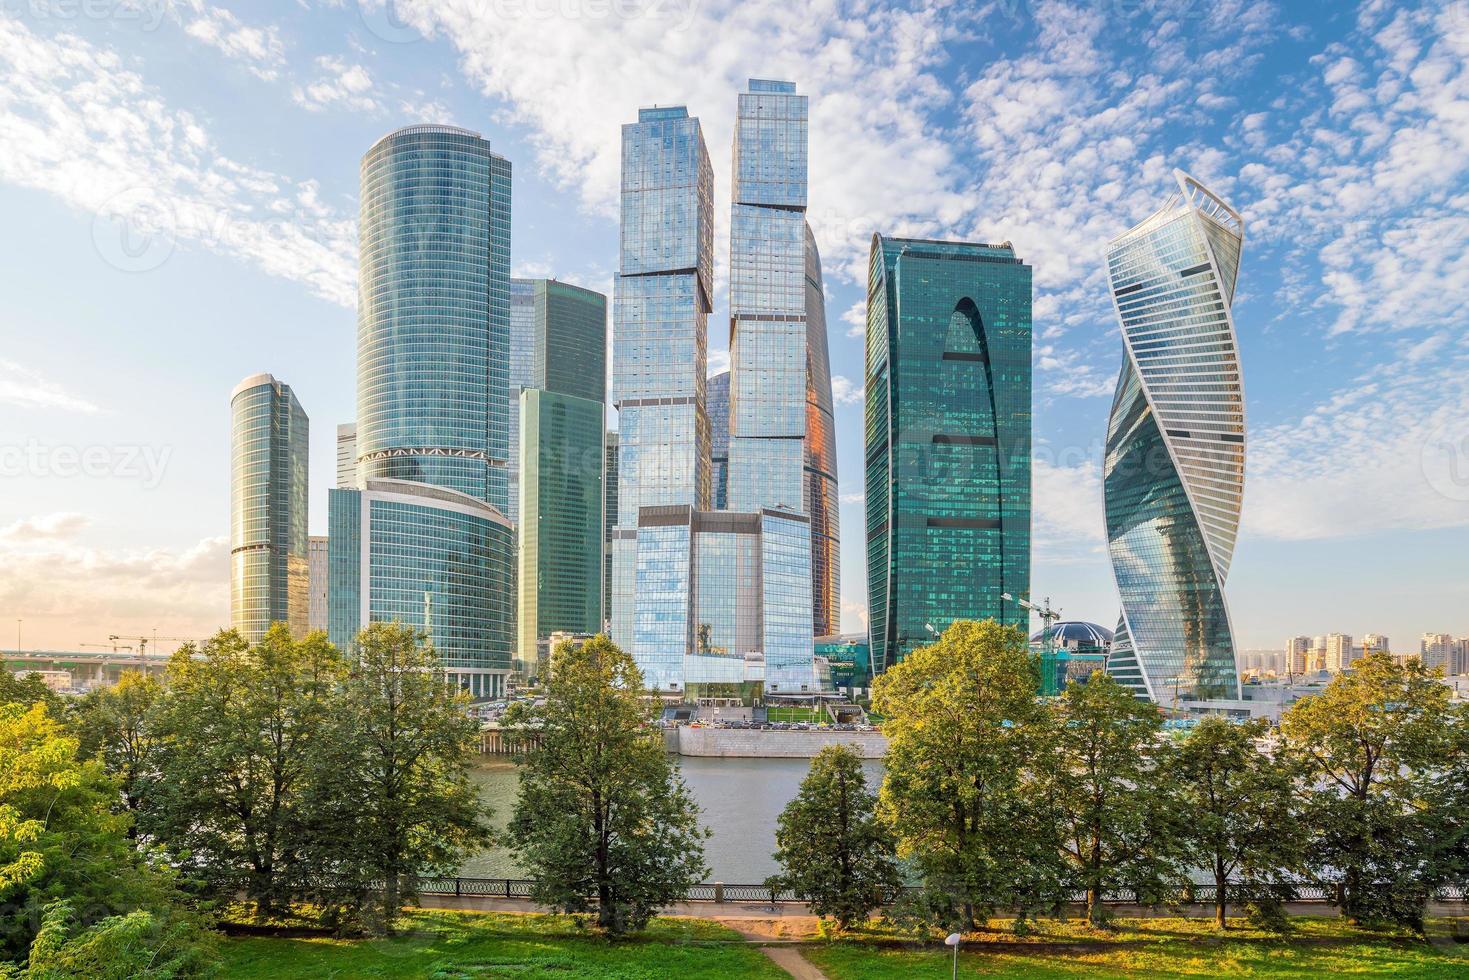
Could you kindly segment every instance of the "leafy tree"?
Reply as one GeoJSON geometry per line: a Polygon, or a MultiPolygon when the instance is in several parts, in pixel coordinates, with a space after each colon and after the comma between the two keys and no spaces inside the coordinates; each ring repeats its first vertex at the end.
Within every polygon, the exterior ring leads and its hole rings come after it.
{"type": "Polygon", "coordinates": [[[77,756],[77,742],[48,711],[43,702],[27,708],[16,704],[0,706],[0,898],[6,902],[7,914],[0,918],[0,959],[24,957],[40,930],[45,907],[60,899],[67,899],[69,911],[83,927],[109,916],[143,910],[168,915],[181,898],[170,871],[137,850],[125,834],[131,817],[112,811],[118,797],[117,785],[95,761],[81,762],[77,756]]]}
{"type": "Polygon", "coordinates": [[[91,980],[173,980],[214,975],[214,939],[196,918],[182,913],[161,914],[142,910],[107,918],[81,930],[70,903],[62,901],[46,906],[40,929],[30,949],[29,961],[25,970],[0,971],[0,977],[30,980],[70,980],[81,977],[91,980]]]}
{"type": "Polygon", "coordinates": [[[790,888],[820,916],[834,918],[841,930],[865,920],[871,910],[882,905],[886,896],[901,884],[894,859],[894,846],[887,828],[875,816],[876,796],[868,790],[860,754],[847,746],[833,745],[822,749],[814,759],[797,795],[785,808],[778,819],[776,860],[784,870],[779,882],[790,888]]]}
{"type": "Polygon", "coordinates": [[[204,644],[200,660],[188,644],[170,660],[167,693],[157,712],[158,776],[141,820],[142,828],[188,859],[207,880],[224,891],[242,887],[260,919],[285,907],[307,869],[300,856],[308,819],[303,807],[313,773],[314,758],[345,663],[323,633],[316,632],[297,642],[284,624],[275,624],[253,648],[235,630],[221,631],[204,644]]]}
{"type": "Polygon", "coordinates": [[[488,840],[487,812],[469,779],[469,764],[478,741],[478,724],[466,714],[466,696],[457,692],[433,652],[411,628],[395,623],[373,623],[358,635],[357,658],[332,715],[309,810],[314,830],[308,849],[309,865],[325,874],[328,885],[323,900],[337,924],[390,934],[405,901],[415,898],[418,876],[450,872],[466,850],[488,840]]]}
{"type": "Polygon", "coordinates": [[[1058,830],[1061,854],[1076,880],[1086,889],[1087,920],[1095,926],[1105,921],[1104,893],[1117,887],[1134,890],[1140,902],[1158,902],[1186,882],[1182,819],[1172,776],[1173,759],[1161,735],[1162,719],[1157,706],[1140,700],[1100,670],[1085,683],[1072,682],[1054,704],[1052,732],[1045,744],[1038,741],[1036,801],[1048,811],[1058,830]]]}
{"type": "Polygon", "coordinates": [[[1261,749],[1260,743],[1268,735],[1268,725],[1262,721],[1236,725],[1215,716],[1202,720],[1182,744],[1173,764],[1185,817],[1185,841],[1193,851],[1193,860],[1210,871],[1215,883],[1215,918],[1217,927],[1225,929],[1230,881],[1241,877],[1260,903],[1271,899],[1262,891],[1285,871],[1301,866],[1303,842],[1300,817],[1294,812],[1295,786],[1293,766],[1261,749]]]}
{"type": "Polygon", "coordinates": [[[54,716],[59,716],[64,706],[64,699],[49,688],[38,674],[32,673],[24,677],[5,669],[0,669],[0,704],[19,704],[27,706],[40,702],[45,704],[54,716]]]}
{"type": "Polygon", "coordinates": [[[631,658],[603,635],[579,645],[561,644],[551,658],[543,708],[515,706],[506,718],[533,747],[521,767],[518,797],[509,836],[522,862],[535,879],[534,900],[568,912],[587,912],[596,906],[598,926],[612,934],[639,931],[657,909],[681,898],[706,872],[702,845],[708,833],[698,824],[698,809],[667,752],[644,695],[643,680],[631,658]]]}
{"type": "Polygon", "coordinates": [[[1020,632],[991,622],[956,622],[933,644],[914,651],[874,681],[873,707],[884,716],[889,745],[879,810],[896,836],[898,855],[913,859],[925,882],[924,907],[939,924],[966,927],[1004,907],[1028,911],[1057,902],[1060,868],[1056,848],[1022,792],[1035,748],[1045,729],[1046,713],[1037,698],[1038,682],[1034,661],[1020,632]]]}
{"type": "Polygon", "coordinates": [[[74,711],[72,727],[78,737],[82,758],[98,758],[107,770],[118,778],[124,807],[133,814],[140,810],[149,789],[157,780],[157,740],[151,715],[164,696],[164,687],[156,677],[135,671],[125,671],[115,686],[98,688],[81,698],[74,711]]]}
{"type": "Polygon", "coordinates": [[[1308,854],[1319,879],[1337,887],[1341,912],[1353,921],[1385,920],[1422,928],[1423,909],[1431,890],[1444,873],[1442,845],[1445,839],[1447,814],[1426,804],[1434,797],[1435,776],[1449,759],[1452,746],[1448,689],[1416,660],[1400,666],[1388,654],[1373,654],[1355,662],[1351,671],[1337,675],[1320,694],[1301,700],[1285,712],[1280,725],[1288,750],[1304,763],[1308,790],[1305,823],[1312,831],[1308,854]]]}

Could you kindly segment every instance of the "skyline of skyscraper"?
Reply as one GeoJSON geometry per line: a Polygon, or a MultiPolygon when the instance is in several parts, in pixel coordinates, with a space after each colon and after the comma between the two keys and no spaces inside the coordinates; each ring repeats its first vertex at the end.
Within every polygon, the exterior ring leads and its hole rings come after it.
{"type": "Polygon", "coordinates": [[[286,622],[295,637],[304,637],[309,625],[308,502],[309,422],[291,387],[262,372],[245,377],[231,392],[230,625],[252,643],[258,641],[274,622],[286,622]]]}
{"type": "Polygon", "coordinates": [[[869,259],[865,376],[867,552],[870,652],[873,672],[880,673],[958,619],[991,619],[1027,630],[1029,612],[1002,596],[1029,597],[1031,510],[1031,321],[1032,271],[1006,242],[998,245],[890,238],[874,234],[869,259]]]}
{"type": "Polygon", "coordinates": [[[1241,698],[1232,626],[1224,591],[1239,527],[1245,467],[1245,418],[1238,348],[1232,313],[1245,226],[1238,211],[1184,172],[1173,171],[1177,187],[1161,209],[1107,245],[1107,271],[1124,344],[1124,357],[1109,421],[1104,468],[1104,493],[1108,546],[1122,610],[1107,671],[1140,696],[1160,703],[1241,698]]]}

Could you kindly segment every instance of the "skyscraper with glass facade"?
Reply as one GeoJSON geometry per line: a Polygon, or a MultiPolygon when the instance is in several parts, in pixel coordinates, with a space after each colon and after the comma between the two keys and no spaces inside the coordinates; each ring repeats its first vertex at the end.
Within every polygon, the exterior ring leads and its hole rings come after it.
{"type": "Polygon", "coordinates": [[[476,497],[412,481],[369,479],[362,489],[334,489],[329,492],[329,637],[341,650],[352,651],[358,631],[371,622],[400,622],[425,634],[448,674],[474,696],[498,696],[505,692],[505,679],[512,666],[514,582],[512,527],[499,511],[476,497]]]}
{"type": "Polygon", "coordinates": [[[488,502],[503,513],[508,507],[510,256],[511,165],[477,134],[450,126],[420,125],[397,130],[379,139],[361,162],[357,451],[361,479],[399,479],[445,487],[488,502]]]}
{"type": "Polygon", "coordinates": [[[258,641],[274,622],[285,622],[296,637],[304,636],[309,626],[309,577],[307,507],[309,437],[307,416],[290,388],[265,372],[244,378],[231,392],[231,625],[252,643],[258,641]]]}
{"type": "Polygon", "coordinates": [[[610,621],[612,604],[613,534],[617,524],[618,500],[619,433],[612,429],[605,432],[604,451],[604,518],[602,628],[610,621]]]}
{"type": "Polygon", "coordinates": [[[791,82],[751,79],[746,93],[739,94],[734,143],[730,263],[731,357],[728,507],[741,512],[776,506],[811,517],[812,636],[834,633],[839,617],[838,509],[833,415],[820,257],[805,217],[808,183],[808,101],[791,82]]]}
{"type": "Polygon", "coordinates": [[[614,640],[637,656],[634,629],[637,578],[639,513],[643,507],[677,505],[707,510],[710,501],[709,422],[706,412],[707,322],[712,297],[712,169],[699,121],[680,106],[641,108],[637,122],[622,126],[621,215],[619,272],[615,285],[614,401],[619,413],[617,529],[613,533],[612,628],[614,640]]]}
{"type": "Polygon", "coordinates": [[[711,432],[711,505],[713,510],[728,510],[729,420],[730,371],[726,371],[710,377],[707,382],[707,406],[711,432]]]}
{"type": "Polygon", "coordinates": [[[329,498],[329,621],[333,640],[349,650],[357,630],[369,622],[397,620],[426,632],[449,672],[475,694],[499,693],[512,663],[515,606],[514,531],[509,519],[510,367],[510,164],[475,133],[449,126],[426,125],[394,130],[372,146],[362,160],[358,329],[357,489],[334,489],[329,498]]]}
{"type": "Polygon", "coordinates": [[[523,670],[531,671],[536,662],[539,641],[556,632],[594,634],[601,631],[604,526],[603,468],[604,402],[528,387],[520,392],[519,413],[521,421],[520,511],[524,519],[518,529],[518,654],[523,670]]]}
{"type": "Polygon", "coordinates": [[[1157,212],[1109,244],[1106,256],[1111,290],[1124,341],[1124,358],[1109,422],[1104,469],[1104,496],[1109,550],[1122,608],[1107,670],[1141,697],[1161,703],[1241,698],[1231,621],[1223,592],[1239,527],[1245,465],[1245,418],[1238,348],[1231,310],[1245,229],[1240,214],[1193,178],[1175,170],[1178,189],[1157,212]]]}
{"type": "Polygon", "coordinates": [[[1029,613],[1001,596],[1026,596],[1029,590],[1031,510],[1031,271],[1009,245],[895,239],[874,235],[869,262],[865,379],[866,502],[870,648],[874,672],[880,672],[932,639],[928,627],[941,631],[957,619],[989,619],[1026,629],[1029,613]]]}

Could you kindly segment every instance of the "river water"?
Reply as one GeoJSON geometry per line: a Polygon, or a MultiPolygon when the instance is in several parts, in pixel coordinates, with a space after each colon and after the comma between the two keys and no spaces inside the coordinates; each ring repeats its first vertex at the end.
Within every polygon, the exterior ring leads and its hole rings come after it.
{"type": "MultiPolygon", "coordinates": [[[[702,821],[712,834],[705,846],[705,860],[711,870],[707,880],[731,883],[758,883],[779,869],[772,857],[777,816],[796,793],[809,768],[809,759],[735,759],[678,757],[683,778],[702,811],[702,821]]],[[[502,828],[509,820],[515,801],[518,782],[513,762],[489,759],[474,770],[473,779],[479,785],[481,798],[494,809],[494,825],[502,828]]],[[[467,858],[460,873],[468,877],[526,877],[508,850],[494,848],[467,858]]],[[[871,790],[875,791],[881,780],[881,763],[873,759],[864,762],[871,790]]]]}

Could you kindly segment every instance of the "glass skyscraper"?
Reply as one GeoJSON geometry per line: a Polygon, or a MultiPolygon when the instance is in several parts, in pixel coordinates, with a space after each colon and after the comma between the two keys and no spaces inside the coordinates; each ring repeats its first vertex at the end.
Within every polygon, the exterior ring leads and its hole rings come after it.
{"type": "Polygon", "coordinates": [[[1008,243],[998,245],[885,238],[874,235],[869,262],[865,380],[866,507],[870,646],[873,670],[878,674],[930,640],[929,625],[940,631],[957,619],[991,619],[1026,629],[1028,611],[1001,598],[1006,593],[1025,598],[1029,592],[1031,512],[1031,272],[1008,243]]]}
{"type": "Polygon", "coordinates": [[[707,322],[712,296],[712,169],[699,121],[680,106],[641,108],[637,122],[622,126],[620,259],[615,288],[614,400],[619,413],[617,529],[613,533],[612,639],[637,656],[634,634],[639,514],[645,506],[678,505],[707,510],[710,501],[709,424],[706,412],[707,322]]]}
{"type": "Polygon", "coordinates": [[[511,665],[515,609],[514,530],[509,520],[510,368],[510,164],[477,134],[450,126],[421,125],[390,132],[371,147],[362,160],[358,332],[357,488],[333,490],[329,498],[329,621],[334,642],[349,650],[358,629],[370,622],[397,620],[426,632],[447,669],[473,694],[499,694],[511,665]]]}
{"type": "Polygon", "coordinates": [[[447,673],[475,697],[503,695],[504,681],[512,666],[514,581],[512,527],[499,511],[481,500],[456,491],[410,481],[368,480],[362,489],[334,489],[329,492],[329,638],[342,650],[352,651],[358,631],[371,622],[400,622],[426,634],[447,673]]]}
{"type": "Polygon", "coordinates": [[[808,101],[791,82],[751,79],[746,93],[739,94],[734,144],[730,263],[731,357],[728,507],[741,512],[772,506],[809,515],[812,539],[808,550],[813,582],[812,637],[835,632],[839,618],[838,510],[834,429],[820,257],[805,217],[808,185],[808,101]]]}
{"type": "Polygon", "coordinates": [[[601,631],[603,579],[604,509],[603,466],[604,402],[529,387],[520,393],[519,412],[521,421],[520,512],[525,519],[518,528],[518,657],[527,672],[536,664],[539,641],[555,632],[594,634],[601,631]]]}
{"type": "Polygon", "coordinates": [[[1239,527],[1245,464],[1245,417],[1237,340],[1231,312],[1243,240],[1241,214],[1188,175],[1174,171],[1178,189],[1157,212],[1109,244],[1106,257],[1111,290],[1124,341],[1124,358],[1109,422],[1104,469],[1104,494],[1109,550],[1122,608],[1107,670],[1141,697],[1163,702],[1241,698],[1231,623],[1223,592],[1239,527]]]}
{"type": "Polygon", "coordinates": [[[730,371],[726,371],[707,379],[707,409],[710,422],[711,438],[711,505],[713,510],[728,510],[729,422],[730,371]]]}
{"type": "Polygon", "coordinates": [[[309,576],[307,507],[309,438],[307,416],[290,388],[264,372],[244,378],[231,392],[231,625],[251,643],[258,641],[274,622],[286,622],[296,637],[304,636],[309,627],[309,576]]]}
{"type": "Polygon", "coordinates": [[[450,126],[420,125],[397,130],[377,141],[361,161],[357,451],[361,479],[401,479],[445,487],[488,502],[503,513],[508,509],[510,253],[511,165],[477,134],[450,126]]]}

